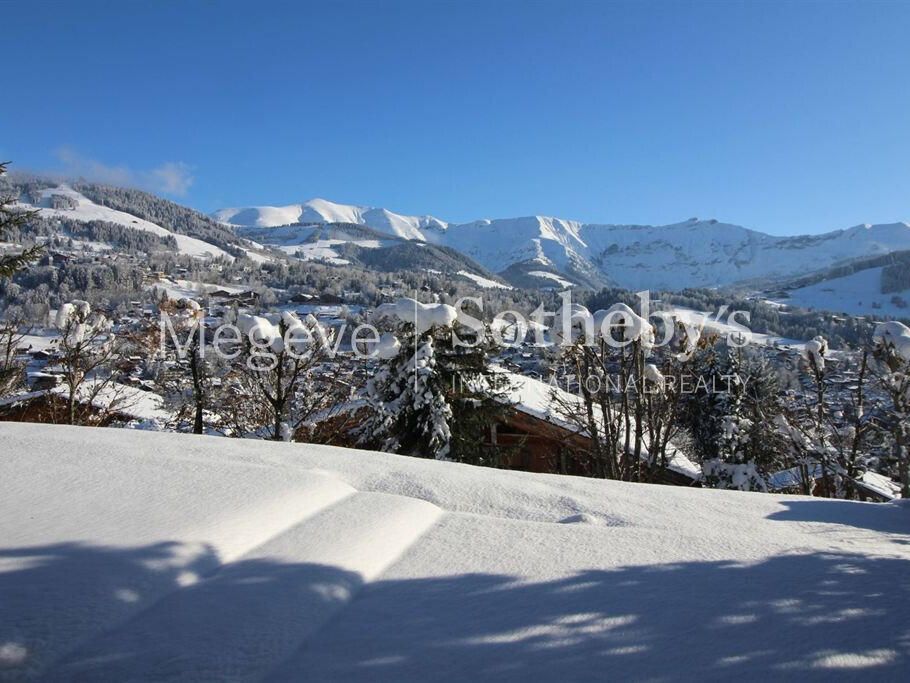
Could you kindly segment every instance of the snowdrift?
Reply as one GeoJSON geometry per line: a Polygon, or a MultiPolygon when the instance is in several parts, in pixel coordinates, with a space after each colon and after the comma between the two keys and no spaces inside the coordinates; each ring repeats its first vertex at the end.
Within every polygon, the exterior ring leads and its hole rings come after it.
{"type": "Polygon", "coordinates": [[[516,680],[797,678],[812,680],[865,677],[898,679],[910,661],[910,507],[632,484],[502,471],[338,448],[120,430],[0,423],[0,679],[70,680],[516,680]]]}

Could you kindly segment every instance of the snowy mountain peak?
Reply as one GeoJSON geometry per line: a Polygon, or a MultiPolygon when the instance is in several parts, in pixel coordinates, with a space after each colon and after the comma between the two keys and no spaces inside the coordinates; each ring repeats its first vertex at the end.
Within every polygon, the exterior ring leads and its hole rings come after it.
{"type": "Polygon", "coordinates": [[[413,216],[398,214],[383,208],[342,204],[321,198],[314,198],[302,203],[283,206],[259,206],[221,209],[211,214],[216,220],[235,226],[264,228],[297,223],[356,223],[405,238],[426,241],[423,230],[443,231],[449,226],[446,222],[429,215],[413,216]]]}

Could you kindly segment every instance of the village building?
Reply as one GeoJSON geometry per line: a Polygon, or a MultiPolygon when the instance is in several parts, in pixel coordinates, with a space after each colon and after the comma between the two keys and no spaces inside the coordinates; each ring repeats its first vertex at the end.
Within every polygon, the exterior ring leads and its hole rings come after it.
{"type": "MultiPolygon", "coordinates": [[[[507,448],[510,469],[534,472],[592,476],[589,454],[593,451],[593,444],[589,435],[566,418],[562,406],[581,404],[580,397],[545,381],[512,373],[505,373],[512,386],[509,409],[491,428],[489,444],[507,448]]],[[[658,473],[653,482],[686,486],[701,485],[701,469],[671,444],[668,450],[667,469],[658,473]]],[[[642,458],[648,458],[647,448],[642,449],[642,458]]]]}

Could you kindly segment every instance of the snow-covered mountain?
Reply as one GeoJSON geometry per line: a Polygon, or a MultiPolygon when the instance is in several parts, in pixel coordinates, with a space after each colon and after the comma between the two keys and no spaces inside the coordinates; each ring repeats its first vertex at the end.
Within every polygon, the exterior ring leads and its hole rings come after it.
{"type": "Polygon", "coordinates": [[[910,248],[910,225],[903,223],[858,226],[822,234],[778,237],[719,221],[694,219],[663,226],[596,224],[543,216],[482,220],[464,224],[449,223],[430,216],[404,216],[386,210],[336,204],[319,199],[286,207],[257,207],[221,210],[211,215],[220,221],[239,226],[269,227],[298,222],[356,222],[393,235],[452,247],[493,272],[499,273],[514,283],[559,286],[565,281],[595,285],[609,283],[634,289],[679,289],[687,287],[721,286],[751,280],[786,278],[856,259],[910,248]]]}
{"type": "Polygon", "coordinates": [[[818,270],[851,260],[910,248],[910,225],[903,223],[858,226],[817,235],[777,237],[732,224],[691,219],[685,222],[666,226],[616,226],[586,225],[578,232],[589,248],[587,254],[609,278],[623,286],[636,289],[653,288],[679,289],[691,286],[720,286],[749,280],[782,278],[818,270]]]}
{"type": "Polygon", "coordinates": [[[210,215],[217,220],[233,225],[248,227],[270,227],[298,223],[354,223],[367,226],[391,234],[409,239],[425,240],[424,231],[444,230],[448,224],[432,216],[407,216],[391,212],[386,209],[340,204],[317,198],[303,203],[277,207],[267,206],[222,209],[210,215]]]}

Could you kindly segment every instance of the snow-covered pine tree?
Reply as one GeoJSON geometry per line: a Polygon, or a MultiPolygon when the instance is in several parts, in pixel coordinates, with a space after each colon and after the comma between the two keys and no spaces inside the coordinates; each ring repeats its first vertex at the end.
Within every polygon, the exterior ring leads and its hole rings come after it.
{"type": "Polygon", "coordinates": [[[713,397],[712,402],[721,408],[721,413],[712,417],[719,420],[720,431],[716,436],[717,456],[703,461],[702,466],[706,482],[715,488],[751,491],[767,491],[767,485],[764,477],[756,465],[754,444],[756,423],[750,416],[755,414],[750,409],[742,360],[741,349],[730,349],[727,354],[724,371],[726,391],[713,397]]]}
{"type": "Polygon", "coordinates": [[[759,475],[765,479],[774,473],[786,467],[788,463],[782,454],[784,447],[782,438],[773,430],[768,430],[768,425],[774,423],[776,416],[784,412],[784,404],[782,400],[778,373],[766,355],[760,350],[741,349],[740,370],[743,391],[742,398],[744,415],[750,420],[749,437],[745,447],[748,461],[753,462],[759,475]]]}
{"type": "Polygon", "coordinates": [[[499,462],[498,453],[485,442],[495,418],[508,406],[508,387],[503,374],[496,371],[490,363],[487,330],[471,331],[457,325],[455,309],[445,304],[424,304],[407,299],[379,308],[377,317],[387,323],[391,332],[383,336],[378,349],[379,367],[363,391],[370,411],[366,420],[353,431],[359,443],[398,453],[496,466],[499,462]],[[454,344],[453,332],[457,333],[466,346],[454,344]]]}
{"type": "Polygon", "coordinates": [[[704,378],[704,382],[695,386],[693,390],[682,394],[679,418],[685,428],[691,435],[697,460],[701,462],[718,458],[727,400],[723,394],[709,389],[718,384],[726,373],[728,356],[725,345],[718,344],[716,337],[707,340],[689,359],[688,370],[693,376],[704,378]]]}
{"type": "MultiPolygon", "coordinates": [[[[0,240],[7,231],[20,228],[37,215],[37,211],[24,211],[15,206],[17,198],[10,194],[3,194],[0,198],[0,240]]],[[[17,253],[0,255],[0,278],[10,278],[31,262],[39,258],[43,252],[43,248],[40,244],[17,253]]],[[[8,162],[0,162],[0,177],[6,175],[8,162]]]]}
{"type": "Polygon", "coordinates": [[[370,410],[368,417],[355,431],[361,445],[376,445],[385,451],[447,460],[450,450],[452,410],[446,398],[445,386],[437,361],[432,330],[418,336],[405,322],[398,327],[398,335],[403,337],[402,350],[391,358],[384,359],[378,371],[367,383],[365,397],[370,410]]]}
{"type": "MultiPolygon", "coordinates": [[[[20,329],[23,325],[20,312],[14,313],[7,308],[6,296],[0,299],[0,364],[0,398],[23,385],[25,379],[24,366],[16,360],[15,347],[21,339],[20,329]]],[[[18,285],[14,285],[9,279],[31,262],[39,258],[43,251],[43,247],[38,245],[18,253],[0,255],[0,278],[8,291],[18,291],[18,285]]],[[[0,198],[0,241],[8,231],[19,229],[36,216],[38,212],[26,212],[13,207],[17,200],[12,194],[3,194],[0,198]]],[[[0,162],[0,177],[5,175],[8,162],[0,162]]]]}
{"type": "Polygon", "coordinates": [[[471,347],[455,346],[450,335],[442,335],[436,341],[435,346],[438,370],[441,376],[447,400],[451,410],[449,459],[478,465],[499,467],[514,448],[494,445],[489,438],[493,425],[501,419],[509,409],[512,386],[506,375],[492,365],[490,358],[490,339],[485,330],[474,334],[456,324],[459,337],[466,341],[469,336],[471,347]]]}

